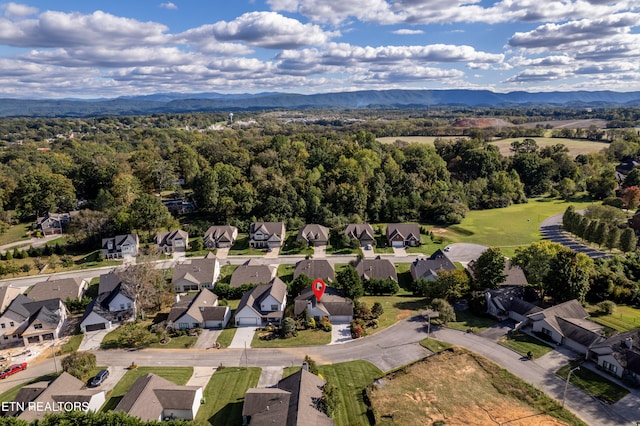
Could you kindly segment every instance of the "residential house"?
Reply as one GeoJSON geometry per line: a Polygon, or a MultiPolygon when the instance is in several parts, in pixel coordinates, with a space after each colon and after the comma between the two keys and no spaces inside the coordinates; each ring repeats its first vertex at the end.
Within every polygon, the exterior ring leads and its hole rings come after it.
{"type": "Polygon", "coordinates": [[[310,278],[311,280],[322,279],[326,282],[335,282],[335,271],[333,265],[325,259],[306,259],[298,262],[296,265],[293,275],[294,279],[303,274],[310,278]]]}
{"type": "Polygon", "coordinates": [[[148,374],[138,378],[117,405],[114,411],[122,411],[131,416],[136,417],[144,421],[161,421],[167,419],[173,419],[194,420],[203,400],[203,389],[199,386],[180,386],[154,374],[148,374]]]}
{"type": "Polygon", "coordinates": [[[38,217],[36,223],[36,229],[40,230],[43,236],[55,235],[59,235],[63,233],[72,219],[74,217],[78,214],[77,210],[72,212],[60,213],[47,213],[42,217],[38,217]]]}
{"type": "Polygon", "coordinates": [[[500,285],[515,286],[528,286],[528,281],[523,270],[518,266],[511,264],[509,260],[506,260],[505,263],[504,273],[506,278],[500,285]]]}
{"type": "Polygon", "coordinates": [[[137,234],[128,234],[124,235],[120,235],[110,238],[104,238],[102,241],[102,254],[105,259],[115,259],[136,257],[139,249],[139,239],[137,234]]]}
{"type": "Polygon", "coordinates": [[[262,284],[245,293],[241,299],[235,314],[235,326],[248,325],[258,326],[270,323],[280,324],[281,323],[286,305],[287,293],[287,288],[285,283],[280,279],[276,277],[271,280],[268,284],[262,284]]]}
{"type": "Polygon", "coordinates": [[[105,390],[93,389],[87,389],[84,382],[63,371],[59,376],[50,382],[44,381],[28,384],[21,388],[13,400],[15,404],[8,404],[9,411],[4,412],[4,416],[14,416],[26,421],[43,420],[45,415],[59,412],[58,405],[63,404],[67,405],[74,404],[74,408],[80,402],[80,409],[86,412],[90,411],[97,412],[105,401],[105,390]],[[31,407],[38,407],[38,409],[28,409],[31,407]]]}
{"type": "Polygon", "coordinates": [[[388,259],[383,259],[378,255],[375,259],[359,259],[354,266],[358,274],[362,280],[367,280],[374,279],[383,280],[390,279],[397,282],[398,280],[396,268],[392,262],[388,259]]]}
{"type": "Polygon", "coordinates": [[[29,290],[28,295],[31,300],[38,301],[58,298],[63,301],[72,300],[78,300],[82,298],[88,286],[87,280],[80,278],[65,278],[63,279],[50,279],[47,281],[37,283],[29,290]]]}
{"type": "Polygon", "coordinates": [[[174,253],[183,253],[187,251],[189,240],[188,233],[182,230],[172,230],[174,231],[162,232],[157,233],[154,238],[154,242],[161,253],[171,254],[174,253]]]}
{"type": "Polygon", "coordinates": [[[593,361],[604,370],[617,377],[638,385],[640,384],[640,330],[634,330],[621,333],[595,343],[589,348],[589,352],[586,358],[593,361]]]}
{"type": "Polygon", "coordinates": [[[87,307],[80,323],[80,328],[82,332],[88,332],[106,329],[110,329],[115,325],[133,319],[134,311],[134,297],[115,271],[110,273],[101,275],[98,290],[98,295],[87,307]]]}
{"type": "Polygon", "coordinates": [[[172,279],[172,284],[176,292],[198,291],[203,288],[213,289],[220,275],[220,263],[213,253],[208,253],[203,259],[188,259],[180,262],[174,267],[172,279]]]}
{"type": "Polygon", "coordinates": [[[242,412],[243,420],[243,425],[254,426],[272,425],[293,426],[330,426],[335,423],[324,411],[320,409],[321,405],[317,402],[323,398],[323,391],[326,381],[303,368],[295,373],[279,381],[275,388],[250,388],[245,395],[242,412]]]}
{"type": "Polygon", "coordinates": [[[439,271],[450,271],[456,269],[456,267],[453,263],[442,250],[438,249],[429,258],[419,258],[412,262],[410,269],[411,276],[414,281],[422,278],[428,281],[434,281],[436,278],[439,271]]]}
{"type": "Polygon", "coordinates": [[[545,340],[559,345],[563,345],[580,354],[586,354],[589,347],[602,339],[602,331],[603,327],[591,321],[587,320],[588,314],[579,302],[574,299],[528,315],[526,321],[522,322],[520,327],[530,327],[531,331],[545,340]]]}
{"type": "Polygon", "coordinates": [[[0,318],[0,331],[2,335],[0,346],[22,345],[27,346],[31,343],[36,343],[48,340],[52,340],[60,337],[60,332],[67,317],[66,307],[59,298],[39,301],[35,301],[24,295],[20,294],[11,302],[0,318]]]}
{"type": "Polygon", "coordinates": [[[394,247],[415,247],[420,245],[420,230],[418,224],[405,224],[397,223],[395,224],[387,224],[386,232],[386,236],[389,246],[394,247]]]}
{"type": "Polygon", "coordinates": [[[317,299],[311,287],[309,287],[303,291],[294,300],[294,315],[297,316],[301,314],[306,310],[310,316],[318,321],[324,317],[328,317],[331,323],[349,323],[353,318],[353,302],[343,297],[339,290],[332,287],[327,286],[320,300],[317,299]]]}
{"type": "Polygon", "coordinates": [[[187,200],[181,199],[171,199],[167,200],[162,200],[162,204],[167,207],[168,211],[173,214],[182,214],[194,211],[197,207],[195,202],[187,200]]]}
{"type": "Polygon", "coordinates": [[[297,237],[297,241],[304,241],[310,246],[318,246],[327,245],[329,241],[330,234],[330,230],[326,227],[318,224],[308,224],[300,229],[297,237]]]}
{"type": "Polygon", "coordinates": [[[212,328],[223,329],[227,324],[231,316],[231,312],[229,306],[218,306],[218,296],[204,288],[197,293],[184,296],[176,295],[176,302],[171,309],[167,321],[167,326],[176,329],[205,328],[209,329],[212,328]]]}
{"type": "Polygon", "coordinates": [[[276,277],[277,269],[275,266],[262,264],[256,259],[250,259],[243,264],[237,267],[231,275],[230,284],[231,287],[239,287],[244,284],[266,284],[276,277]]]}
{"type": "Polygon", "coordinates": [[[227,225],[216,225],[209,228],[204,235],[204,246],[207,248],[231,248],[237,239],[238,231],[236,227],[227,225]]]}
{"type": "Polygon", "coordinates": [[[489,289],[484,292],[487,308],[487,314],[501,321],[509,318],[519,323],[525,320],[528,315],[534,313],[542,311],[543,309],[525,300],[525,289],[523,286],[511,285],[503,285],[496,289],[489,289]]]}
{"type": "Polygon", "coordinates": [[[350,224],[346,226],[345,231],[344,231],[348,238],[353,239],[357,239],[359,242],[361,247],[371,246],[375,244],[375,234],[373,229],[371,225],[367,224],[350,224]]]}
{"type": "Polygon", "coordinates": [[[269,249],[282,247],[286,239],[286,230],[283,222],[256,222],[251,223],[249,232],[250,240],[249,245],[253,248],[265,248],[269,249]]]}

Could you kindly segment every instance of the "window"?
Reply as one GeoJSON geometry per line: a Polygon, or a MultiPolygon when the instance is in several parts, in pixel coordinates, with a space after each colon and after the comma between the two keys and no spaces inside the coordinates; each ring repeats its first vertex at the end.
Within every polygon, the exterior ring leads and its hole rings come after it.
{"type": "Polygon", "coordinates": [[[603,368],[609,372],[615,374],[617,374],[617,366],[610,363],[606,361],[603,361],[603,368]]]}
{"type": "Polygon", "coordinates": [[[193,323],[193,328],[199,328],[200,326],[200,324],[198,323],[193,323]]]}
{"type": "Polygon", "coordinates": [[[2,329],[6,328],[6,327],[5,323],[4,323],[0,324],[0,325],[2,329]]]}
{"type": "Polygon", "coordinates": [[[272,304],[271,307],[271,311],[277,311],[278,309],[278,305],[274,304],[272,304]]]}
{"type": "Polygon", "coordinates": [[[127,309],[131,309],[132,306],[130,302],[128,303],[127,304],[127,309]]]}
{"type": "Polygon", "coordinates": [[[8,336],[4,335],[6,336],[3,336],[4,340],[8,340],[8,336]]]}
{"type": "Polygon", "coordinates": [[[125,309],[125,305],[126,304],[122,303],[120,305],[120,310],[124,310],[125,309]]]}
{"type": "Polygon", "coordinates": [[[12,321],[10,321],[10,326],[14,326],[14,322],[12,321]]]}
{"type": "Polygon", "coordinates": [[[35,324],[34,327],[34,329],[42,329],[42,324],[35,324]]]}
{"type": "Polygon", "coordinates": [[[552,334],[551,330],[547,329],[543,327],[541,330],[543,334],[548,335],[546,336],[551,336],[552,334]]]}
{"type": "Polygon", "coordinates": [[[184,329],[189,328],[189,324],[187,323],[179,323],[178,326],[180,329],[184,329]]]}

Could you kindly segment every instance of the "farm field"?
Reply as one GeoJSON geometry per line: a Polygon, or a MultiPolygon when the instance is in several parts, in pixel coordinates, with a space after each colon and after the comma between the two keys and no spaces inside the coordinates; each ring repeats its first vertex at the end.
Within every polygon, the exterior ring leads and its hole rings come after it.
{"type": "MultiPolygon", "coordinates": [[[[564,138],[538,137],[532,137],[528,139],[534,139],[540,148],[560,144],[565,145],[569,150],[570,155],[574,157],[581,154],[586,154],[600,151],[610,144],[603,142],[598,142],[583,140],[579,140],[564,138]]],[[[433,145],[436,139],[449,139],[454,140],[461,137],[455,136],[400,136],[396,137],[381,137],[376,139],[382,143],[389,144],[393,143],[397,140],[422,143],[433,145]]],[[[512,155],[510,150],[512,141],[521,141],[526,138],[508,138],[493,141],[489,143],[498,147],[503,156],[508,156],[512,155]]]]}
{"type": "Polygon", "coordinates": [[[568,411],[560,407],[560,403],[483,358],[458,348],[444,351],[382,378],[369,394],[377,425],[408,424],[430,425],[435,424],[460,424],[489,425],[504,424],[525,426],[550,425],[580,425],[584,424],[568,411]]]}
{"type": "Polygon", "coordinates": [[[600,324],[613,329],[619,332],[624,332],[640,328],[640,310],[629,306],[616,306],[615,311],[610,315],[599,315],[592,313],[591,319],[600,324]]]}

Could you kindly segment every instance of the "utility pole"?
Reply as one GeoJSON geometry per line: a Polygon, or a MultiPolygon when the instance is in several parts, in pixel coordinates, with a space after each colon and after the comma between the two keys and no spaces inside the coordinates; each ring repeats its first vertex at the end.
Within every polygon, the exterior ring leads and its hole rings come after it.
{"type": "Polygon", "coordinates": [[[569,371],[565,385],[564,391],[563,394],[562,405],[564,408],[565,402],[565,401],[568,385],[570,381],[570,378],[573,372],[581,369],[579,368],[581,367],[577,366],[569,371]]]}
{"type": "Polygon", "coordinates": [[[52,344],[51,347],[52,352],[53,356],[54,366],[56,374],[58,373],[58,370],[56,358],[55,344],[52,344]]]}

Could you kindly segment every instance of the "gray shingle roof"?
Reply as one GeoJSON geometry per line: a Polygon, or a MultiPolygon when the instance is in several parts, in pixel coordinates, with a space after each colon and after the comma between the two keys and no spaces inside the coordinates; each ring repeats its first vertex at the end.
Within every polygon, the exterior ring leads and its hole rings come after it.
{"type": "Polygon", "coordinates": [[[35,301],[53,299],[58,298],[65,302],[68,299],[75,300],[82,296],[83,290],[81,291],[87,282],[80,278],[63,278],[65,279],[50,280],[37,283],[32,287],[28,294],[29,298],[35,301]]]}
{"type": "Polygon", "coordinates": [[[317,241],[322,242],[328,242],[330,232],[329,228],[318,224],[308,224],[301,228],[298,233],[297,240],[303,240],[312,243],[317,241]]]}
{"type": "Polygon", "coordinates": [[[353,303],[349,300],[343,297],[338,289],[327,286],[320,302],[319,303],[311,287],[309,287],[302,291],[301,294],[294,299],[294,315],[300,315],[307,307],[307,302],[311,301],[312,305],[315,306],[324,311],[330,316],[353,316],[353,303]]]}
{"type": "Polygon", "coordinates": [[[355,268],[361,278],[365,280],[372,279],[391,279],[397,282],[398,281],[397,272],[394,265],[390,260],[378,257],[374,259],[361,259],[356,262],[355,268]]]}
{"type": "Polygon", "coordinates": [[[186,314],[202,323],[208,320],[220,320],[224,319],[224,315],[228,307],[216,306],[218,298],[218,296],[206,289],[202,289],[196,294],[184,296],[172,307],[167,320],[173,322],[178,322],[181,317],[186,314]]]}
{"type": "Polygon", "coordinates": [[[262,264],[255,259],[252,259],[237,267],[232,274],[230,281],[230,287],[239,287],[244,284],[265,284],[272,280],[276,275],[277,270],[273,266],[262,264]]]}
{"type": "Polygon", "coordinates": [[[180,262],[174,268],[172,279],[172,283],[175,283],[184,279],[198,285],[211,284],[214,282],[214,276],[217,259],[210,252],[211,256],[207,255],[204,259],[191,259],[180,262]]]}
{"type": "Polygon", "coordinates": [[[299,275],[304,274],[313,280],[320,278],[326,281],[332,282],[335,281],[335,272],[333,266],[325,259],[306,259],[297,263],[292,277],[297,278],[299,275]]]}
{"type": "Polygon", "coordinates": [[[373,229],[370,224],[350,224],[346,226],[344,233],[350,238],[354,238],[360,241],[373,241],[375,234],[373,229]]]}
{"type": "Polygon", "coordinates": [[[280,279],[276,277],[267,284],[258,285],[258,286],[246,292],[241,299],[236,312],[247,306],[263,317],[276,318],[280,318],[284,315],[282,311],[278,311],[265,313],[260,310],[261,301],[270,295],[275,298],[278,302],[282,303],[286,295],[287,288],[285,283],[280,279]]]}
{"type": "Polygon", "coordinates": [[[455,265],[453,263],[442,250],[438,250],[429,257],[417,259],[412,263],[410,269],[411,275],[414,280],[427,276],[442,270],[450,271],[456,269],[455,265]]]}

